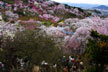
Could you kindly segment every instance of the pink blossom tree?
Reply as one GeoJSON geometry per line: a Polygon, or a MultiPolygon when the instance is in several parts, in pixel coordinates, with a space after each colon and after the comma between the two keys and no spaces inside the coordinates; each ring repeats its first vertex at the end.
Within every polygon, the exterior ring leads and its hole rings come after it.
{"type": "Polygon", "coordinates": [[[64,45],[64,48],[69,49],[68,51],[71,53],[80,53],[80,54],[84,52],[85,50],[85,43],[86,43],[88,38],[90,37],[89,34],[89,29],[84,27],[79,27],[81,28],[78,28],[72,37],[69,37],[71,38],[66,40],[69,40],[66,42],[68,43],[64,45]]]}

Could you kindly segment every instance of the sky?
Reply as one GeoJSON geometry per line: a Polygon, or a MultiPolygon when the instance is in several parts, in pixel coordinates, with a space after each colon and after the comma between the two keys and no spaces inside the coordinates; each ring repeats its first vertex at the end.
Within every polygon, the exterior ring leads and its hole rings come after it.
{"type": "Polygon", "coordinates": [[[93,4],[97,4],[104,5],[108,5],[108,0],[51,0],[54,1],[62,3],[66,2],[71,3],[80,3],[93,4]]]}

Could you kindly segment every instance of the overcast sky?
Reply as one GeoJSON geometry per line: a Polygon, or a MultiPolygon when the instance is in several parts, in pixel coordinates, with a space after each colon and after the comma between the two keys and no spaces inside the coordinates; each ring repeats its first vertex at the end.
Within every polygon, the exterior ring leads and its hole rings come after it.
{"type": "Polygon", "coordinates": [[[99,4],[104,5],[108,5],[108,0],[53,0],[51,1],[62,2],[60,3],[64,2],[75,3],[81,3],[94,4],[99,4]]]}

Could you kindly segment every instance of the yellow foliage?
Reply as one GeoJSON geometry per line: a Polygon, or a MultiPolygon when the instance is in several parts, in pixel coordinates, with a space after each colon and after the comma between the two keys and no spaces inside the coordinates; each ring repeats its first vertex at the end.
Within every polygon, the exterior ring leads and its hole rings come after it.
{"type": "Polygon", "coordinates": [[[33,16],[21,16],[20,15],[19,20],[27,21],[31,19],[38,21],[42,21],[42,18],[33,16]]]}
{"type": "Polygon", "coordinates": [[[3,51],[2,47],[1,49],[0,47],[0,51],[3,51]]]}
{"type": "Polygon", "coordinates": [[[55,26],[55,24],[51,24],[51,26],[55,26]]]}
{"type": "Polygon", "coordinates": [[[64,21],[60,21],[59,23],[64,23],[64,21]]]}

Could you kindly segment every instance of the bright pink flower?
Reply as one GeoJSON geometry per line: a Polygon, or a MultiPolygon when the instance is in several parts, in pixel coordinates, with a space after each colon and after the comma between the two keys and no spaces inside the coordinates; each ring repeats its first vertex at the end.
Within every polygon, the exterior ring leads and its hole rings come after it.
{"type": "Polygon", "coordinates": [[[55,21],[53,20],[50,21],[53,23],[55,23],[55,21]]]}

